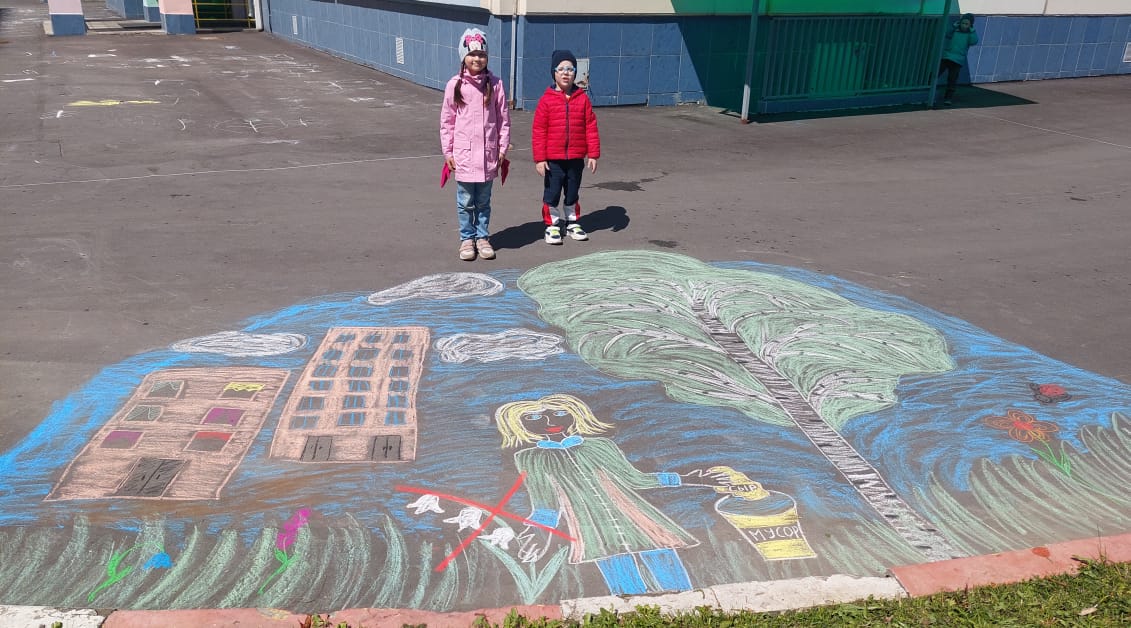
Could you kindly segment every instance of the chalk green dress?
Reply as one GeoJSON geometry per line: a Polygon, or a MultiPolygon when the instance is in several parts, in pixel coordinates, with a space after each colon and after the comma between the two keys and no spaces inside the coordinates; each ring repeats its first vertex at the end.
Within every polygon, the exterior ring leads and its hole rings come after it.
{"type": "MultiPolygon", "coordinates": [[[[557,513],[565,519],[569,535],[574,538],[569,559],[571,563],[592,561],[619,554],[695,546],[699,542],[681,527],[639,495],[638,490],[678,485],[678,475],[669,473],[644,473],[634,467],[615,443],[608,439],[571,437],[572,446],[549,448],[538,447],[521,450],[514,455],[518,471],[527,473],[524,485],[536,514],[557,513]]],[[[532,516],[534,520],[556,523],[556,518],[532,516]]]]}

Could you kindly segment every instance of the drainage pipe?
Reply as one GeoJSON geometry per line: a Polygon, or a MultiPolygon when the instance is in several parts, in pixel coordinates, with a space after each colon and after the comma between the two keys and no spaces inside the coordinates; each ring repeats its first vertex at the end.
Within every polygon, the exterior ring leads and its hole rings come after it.
{"type": "Polygon", "coordinates": [[[935,62],[931,69],[931,73],[930,86],[927,105],[929,107],[933,107],[935,103],[939,73],[943,50],[946,44],[945,35],[950,19],[950,12],[952,4],[952,0],[947,0],[944,4],[943,13],[940,19],[937,34],[939,38],[939,44],[934,56],[935,62]]]}
{"type": "Polygon", "coordinates": [[[760,0],[753,0],[751,12],[750,25],[743,92],[743,98],[741,112],[741,121],[744,125],[749,123],[749,113],[752,89],[751,88],[752,78],[754,67],[757,28],[758,26],[760,7],[760,0]]]}
{"type": "Polygon", "coordinates": [[[510,104],[510,108],[514,111],[516,102],[516,95],[515,95],[517,71],[517,30],[518,8],[518,0],[511,0],[512,7],[511,20],[510,72],[509,84],[510,104]]]}

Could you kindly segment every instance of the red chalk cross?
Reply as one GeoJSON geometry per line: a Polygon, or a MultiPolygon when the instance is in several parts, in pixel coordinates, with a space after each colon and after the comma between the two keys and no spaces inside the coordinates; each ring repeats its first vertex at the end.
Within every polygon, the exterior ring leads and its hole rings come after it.
{"type": "Polygon", "coordinates": [[[575,541],[573,537],[557,530],[502,509],[504,505],[508,502],[524,481],[526,475],[524,471],[502,499],[497,506],[493,508],[484,504],[447,494],[439,493],[430,490],[400,485],[395,486],[394,490],[419,494],[430,494],[462,504],[479,508],[487,512],[489,517],[436,567],[435,572],[443,571],[450,563],[456,557],[466,549],[476,537],[482,533],[496,516],[502,516],[520,521],[524,524],[536,527],[569,541],[575,541]]]}

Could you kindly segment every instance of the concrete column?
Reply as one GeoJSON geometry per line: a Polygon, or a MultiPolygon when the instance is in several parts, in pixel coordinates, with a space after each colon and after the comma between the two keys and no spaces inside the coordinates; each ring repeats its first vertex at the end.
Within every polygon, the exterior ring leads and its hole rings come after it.
{"type": "Polygon", "coordinates": [[[144,0],[143,6],[144,10],[144,19],[149,22],[158,23],[162,22],[161,15],[157,0],[144,0]]]}
{"type": "Polygon", "coordinates": [[[49,12],[53,36],[85,35],[86,27],[81,0],[48,0],[49,12]]]}
{"type": "Polygon", "coordinates": [[[191,0],[158,0],[158,4],[163,28],[167,34],[195,34],[196,30],[194,14],[191,0]]]}

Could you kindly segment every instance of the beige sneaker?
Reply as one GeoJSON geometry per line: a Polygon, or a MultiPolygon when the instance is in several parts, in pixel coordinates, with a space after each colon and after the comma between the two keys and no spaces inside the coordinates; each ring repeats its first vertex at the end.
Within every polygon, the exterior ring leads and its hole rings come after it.
{"type": "Polygon", "coordinates": [[[476,247],[481,258],[489,260],[495,258],[495,251],[487,238],[483,238],[476,241],[476,247]]]}
{"type": "Polygon", "coordinates": [[[473,239],[462,240],[459,250],[459,256],[462,261],[471,261],[475,259],[476,255],[476,249],[473,239]]]}

